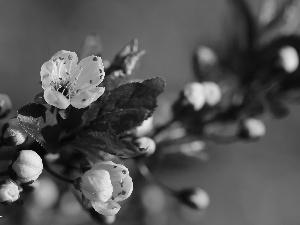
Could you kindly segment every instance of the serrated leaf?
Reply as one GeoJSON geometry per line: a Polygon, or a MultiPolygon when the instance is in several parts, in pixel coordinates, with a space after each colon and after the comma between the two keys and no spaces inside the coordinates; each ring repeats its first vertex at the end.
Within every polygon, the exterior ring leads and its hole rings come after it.
{"type": "MultiPolygon", "coordinates": [[[[115,89],[109,92],[105,92],[98,101],[94,102],[84,114],[82,118],[84,122],[82,123],[87,125],[94,120],[99,121],[95,123],[107,119],[105,118],[100,119],[100,117],[108,113],[117,112],[113,115],[118,115],[124,118],[126,113],[125,112],[119,113],[123,110],[128,110],[129,115],[126,117],[130,117],[132,114],[136,114],[139,117],[133,120],[131,124],[140,124],[140,120],[145,114],[144,120],[151,116],[155,109],[157,105],[157,98],[164,90],[165,84],[165,80],[161,78],[157,77],[157,78],[148,79],[141,83],[129,83],[122,85],[115,89]],[[136,111],[140,109],[140,112],[136,111]]],[[[112,117],[108,115],[110,118],[110,122],[112,117]]]]}
{"type": "Polygon", "coordinates": [[[57,123],[55,116],[44,106],[39,104],[31,103],[29,104],[24,106],[18,110],[18,116],[17,116],[20,126],[30,135],[36,140],[41,143],[46,141],[41,133],[41,130],[45,127],[49,125],[53,125],[57,123]]]}
{"type": "Polygon", "coordinates": [[[129,83],[122,85],[115,89],[110,92],[100,100],[101,108],[100,114],[104,114],[106,112],[112,112],[117,110],[126,109],[146,109],[153,112],[157,105],[157,97],[164,91],[165,85],[165,80],[162,78],[156,77],[158,78],[154,78],[146,80],[141,83],[129,83]]]}
{"type": "Polygon", "coordinates": [[[86,127],[86,129],[91,129],[89,130],[104,132],[108,132],[108,129],[113,129],[114,133],[118,135],[142,124],[143,121],[148,118],[151,114],[149,110],[143,109],[127,109],[123,110],[119,110],[114,112],[107,113],[93,121],[90,126],[86,127]],[[106,126],[104,125],[107,124],[106,126]]]}
{"type": "Polygon", "coordinates": [[[100,132],[92,132],[94,131],[86,133],[86,132],[79,134],[76,139],[73,143],[73,144],[75,148],[79,148],[84,151],[86,151],[93,155],[98,156],[99,156],[99,151],[103,151],[110,154],[123,158],[129,158],[137,156],[144,153],[144,149],[140,149],[136,146],[134,145],[130,142],[125,140],[121,140],[116,137],[113,136],[106,133],[100,132]]]}
{"type": "Polygon", "coordinates": [[[82,122],[83,120],[82,124],[86,125],[90,123],[92,121],[96,119],[98,115],[100,109],[97,103],[98,102],[96,102],[92,103],[89,107],[88,110],[83,113],[82,118],[82,122]]]}

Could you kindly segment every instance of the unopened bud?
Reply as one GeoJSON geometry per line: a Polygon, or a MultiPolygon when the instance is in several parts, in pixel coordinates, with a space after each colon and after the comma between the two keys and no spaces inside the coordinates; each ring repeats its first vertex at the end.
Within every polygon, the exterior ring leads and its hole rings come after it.
{"type": "Polygon", "coordinates": [[[265,135],[266,131],[266,129],[264,123],[260,120],[253,118],[248,118],[243,121],[240,126],[239,136],[242,138],[247,139],[256,139],[261,137],[265,135]]]}
{"type": "Polygon", "coordinates": [[[40,157],[37,153],[31,150],[22,150],[17,158],[13,163],[12,165],[12,169],[14,172],[16,176],[16,178],[19,182],[24,183],[34,182],[39,176],[42,173],[43,167],[42,159],[40,157]]]}
{"type": "Polygon", "coordinates": [[[141,137],[135,140],[135,141],[137,145],[141,148],[146,149],[145,155],[150,156],[148,155],[152,155],[155,151],[156,147],[156,145],[153,139],[146,137],[141,137]]]}
{"type": "Polygon", "coordinates": [[[115,58],[113,63],[112,64],[116,69],[117,70],[121,70],[122,73],[127,75],[131,75],[136,65],[139,60],[146,52],[145,50],[138,51],[138,43],[137,39],[134,39],[131,43],[127,44],[117,55],[115,58]]]}
{"type": "Polygon", "coordinates": [[[280,63],[283,68],[287,73],[291,73],[295,71],[298,67],[299,63],[298,51],[297,53],[296,49],[290,46],[286,46],[286,47],[281,48],[279,52],[280,62],[280,63]]]}
{"type": "Polygon", "coordinates": [[[145,119],[142,124],[136,128],[136,136],[140,137],[143,136],[147,135],[153,128],[153,117],[149,117],[146,121],[145,119]]]}
{"type": "Polygon", "coordinates": [[[28,136],[28,135],[26,132],[20,125],[17,118],[13,118],[3,125],[2,130],[2,141],[4,145],[11,146],[15,146],[23,144],[26,140],[28,136]]]}
{"type": "Polygon", "coordinates": [[[211,66],[217,63],[218,60],[216,55],[214,51],[210,48],[206,46],[200,46],[197,50],[196,54],[197,60],[200,66],[203,67],[211,66]]]}
{"type": "Polygon", "coordinates": [[[183,91],[184,96],[187,103],[193,106],[196,111],[200,110],[204,105],[205,103],[205,98],[204,89],[202,84],[197,82],[193,82],[193,83],[186,84],[183,91]]]}
{"type": "Polygon", "coordinates": [[[197,140],[199,141],[194,141],[187,143],[183,144],[179,147],[179,151],[184,154],[188,156],[194,156],[196,155],[203,150],[204,150],[205,146],[205,143],[203,141],[197,140]]]}
{"type": "Polygon", "coordinates": [[[0,93],[0,119],[1,119],[7,116],[11,111],[12,107],[12,103],[8,95],[0,93]]]}
{"type": "Polygon", "coordinates": [[[9,179],[2,181],[0,181],[0,203],[5,204],[9,204],[19,199],[20,195],[20,192],[19,187],[16,183],[9,179]]]}
{"type": "Polygon", "coordinates": [[[183,203],[193,209],[198,210],[203,210],[207,208],[210,202],[209,196],[205,191],[198,187],[194,188],[190,188],[179,191],[177,194],[178,199],[183,203]]]}
{"type": "Polygon", "coordinates": [[[207,104],[211,106],[213,106],[219,103],[221,99],[221,90],[219,86],[216,83],[212,82],[203,82],[202,84],[203,86],[205,98],[207,104]]]}

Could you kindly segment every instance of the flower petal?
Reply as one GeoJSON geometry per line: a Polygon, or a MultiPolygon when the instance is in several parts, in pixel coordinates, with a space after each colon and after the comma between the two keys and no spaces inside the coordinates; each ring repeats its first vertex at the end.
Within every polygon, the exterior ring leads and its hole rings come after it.
{"type": "Polygon", "coordinates": [[[49,89],[48,89],[44,91],[44,98],[46,102],[50,105],[52,105],[60,109],[65,109],[70,105],[70,101],[61,93],[56,91],[53,91],[49,89]]]}
{"type": "Polygon", "coordinates": [[[113,201],[101,202],[94,202],[92,201],[91,203],[94,209],[100,214],[101,214],[105,216],[111,216],[117,214],[120,209],[121,208],[119,204],[113,201]]]}
{"type": "Polygon", "coordinates": [[[112,182],[113,187],[112,200],[116,201],[117,202],[122,201],[128,198],[131,194],[133,190],[133,185],[132,178],[128,175],[126,178],[121,181],[116,181],[112,182]]]}
{"type": "Polygon", "coordinates": [[[109,171],[101,170],[90,170],[86,172],[85,172],[81,179],[81,187],[82,192],[85,196],[87,198],[92,201],[102,201],[104,202],[108,200],[111,196],[113,191],[113,187],[111,183],[110,176],[111,175],[107,172],[109,171]]]}
{"type": "Polygon", "coordinates": [[[112,182],[117,182],[121,181],[126,178],[125,177],[129,176],[129,172],[127,168],[123,165],[114,163],[115,162],[109,161],[104,161],[106,162],[101,162],[94,164],[92,168],[96,170],[98,169],[103,170],[105,170],[109,172],[112,182]]]}
{"type": "Polygon", "coordinates": [[[51,81],[51,74],[53,73],[54,65],[53,60],[52,62],[51,60],[46,62],[42,65],[40,73],[42,84],[42,88],[45,90],[51,87],[50,85],[51,81]]]}
{"type": "Polygon", "coordinates": [[[95,86],[99,84],[103,81],[105,75],[104,68],[101,57],[95,56],[90,56],[81,60],[78,65],[76,71],[74,71],[74,77],[71,78],[75,80],[70,81],[73,82],[71,83],[76,82],[75,88],[77,89],[81,86],[85,84],[87,84],[95,86]]]}
{"type": "Polygon", "coordinates": [[[104,87],[96,87],[91,90],[81,92],[80,94],[76,95],[73,97],[71,97],[71,105],[76,108],[81,109],[79,108],[84,108],[88,106],[93,102],[95,101],[104,93],[105,89],[104,87]]]}
{"type": "Polygon", "coordinates": [[[55,65],[56,73],[58,76],[59,77],[64,79],[68,78],[73,74],[74,74],[77,68],[77,66],[78,58],[75,52],[72,52],[63,50],[58,52],[51,58],[51,61],[53,61],[55,65]]]}

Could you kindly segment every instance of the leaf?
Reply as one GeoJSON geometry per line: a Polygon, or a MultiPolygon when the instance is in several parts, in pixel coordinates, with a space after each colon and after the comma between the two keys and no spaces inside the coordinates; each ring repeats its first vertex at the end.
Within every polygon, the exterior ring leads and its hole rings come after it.
{"type": "Polygon", "coordinates": [[[146,119],[152,114],[155,109],[157,105],[157,97],[163,92],[165,85],[165,80],[161,78],[152,78],[145,81],[141,83],[129,83],[122,85],[115,89],[109,92],[105,92],[99,99],[99,100],[93,103],[89,108],[83,115],[83,124],[87,125],[94,120],[98,120],[98,124],[100,120],[104,120],[107,118],[98,118],[108,113],[115,112],[117,113],[109,116],[111,121],[113,115],[118,115],[124,118],[126,113],[119,111],[125,110],[129,113],[128,117],[134,113],[138,116],[137,121],[132,123],[140,124],[140,118],[147,114],[148,115],[143,118],[146,119]],[[140,109],[140,112],[136,111],[140,109]]]}
{"type": "Polygon", "coordinates": [[[88,110],[83,113],[82,118],[83,124],[85,125],[89,124],[89,123],[97,118],[98,114],[100,109],[97,103],[98,102],[96,102],[92,103],[89,107],[88,110]]]}
{"type": "Polygon", "coordinates": [[[124,109],[126,110],[121,110],[113,112],[107,113],[93,121],[90,126],[86,127],[86,129],[89,129],[94,131],[107,132],[109,128],[111,129],[113,129],[114,133],[118,135],[142,124],[143,121],[151,115],[150,111],[145,109],[124,109]],[[105,126],[105,124],[109,124],[109,127],[105,126]]]}
{"type": "Polygon", "coordinates": [[[45,140],[41,133],[41,130],[45,127],[49,125],[53,125],[57,123],[55,116],[44,106],[39,104],[31,103],[29,104],[24,106],[18,110],[18,116],[17,116],[19,123],[24,130],[29,134],[36,140],[41,143],[41,142],[45,142],[45,140]]]}
{"type": "Polygon", "coordinates": [[[17,117],[20,125],[25,131],[50,152],[55,152],[58,147],[59,129],[57,123],[56,116],[48,109],[43,105],[32,103],[24,106],[18,110],[18,115],[17,117]]]}
{"type": "Polygon", "coordinates": [[[96,132],[93,131],[89,132],[82,132],[73,143],[73,144],[75,148],[79,148],[84,151],[86,151],[96,156],[99,156],[99,151],[103,151],[110,154],[123,158],[128,158],[137,156],[144,153],[145,149],[141,149],[134,145],[130,142],[125,140],[119,140],[118,138],[103,132],[96,132]]]}
{"type": "Polygon", "coordinates": [[[122,85],[117,88],[113,90],[103,97],[100,101],[101,109],[100,114],[104,115],[103,114],[107,112],[111,112],[123,109],[146,109],[153,112],[157,106],[157,97],[164,91],[165,85],[165,79],[157,77],[150,79],[146,80],[141,83],[129,83],[122,85]]]}

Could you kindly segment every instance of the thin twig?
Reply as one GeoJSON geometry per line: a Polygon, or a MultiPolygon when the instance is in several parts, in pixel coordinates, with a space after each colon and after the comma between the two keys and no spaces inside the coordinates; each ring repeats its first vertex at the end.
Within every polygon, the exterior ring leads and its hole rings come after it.
{"type": "Polygon", "coordinates": [[[73,180],[62,176],[51,169],[47,163],[45,159],[43,159],[43,164],[44,168],[48,171],[47,172],[58,179],[68,183],[71,183],[72,185],[73,181],[73,180]]]}
{"type": "Polygon", "coordinates": [[[175,194],[176,192],[176,191],[162,183],[158,180],[156,178],[150,171],[149,169],[142,160],[139,160],[137,163],[137,164],[139,171],[144,178],[149,182],[152,182],[157,184],[163,188],[164,190],[170,194],[175,194]]]}

